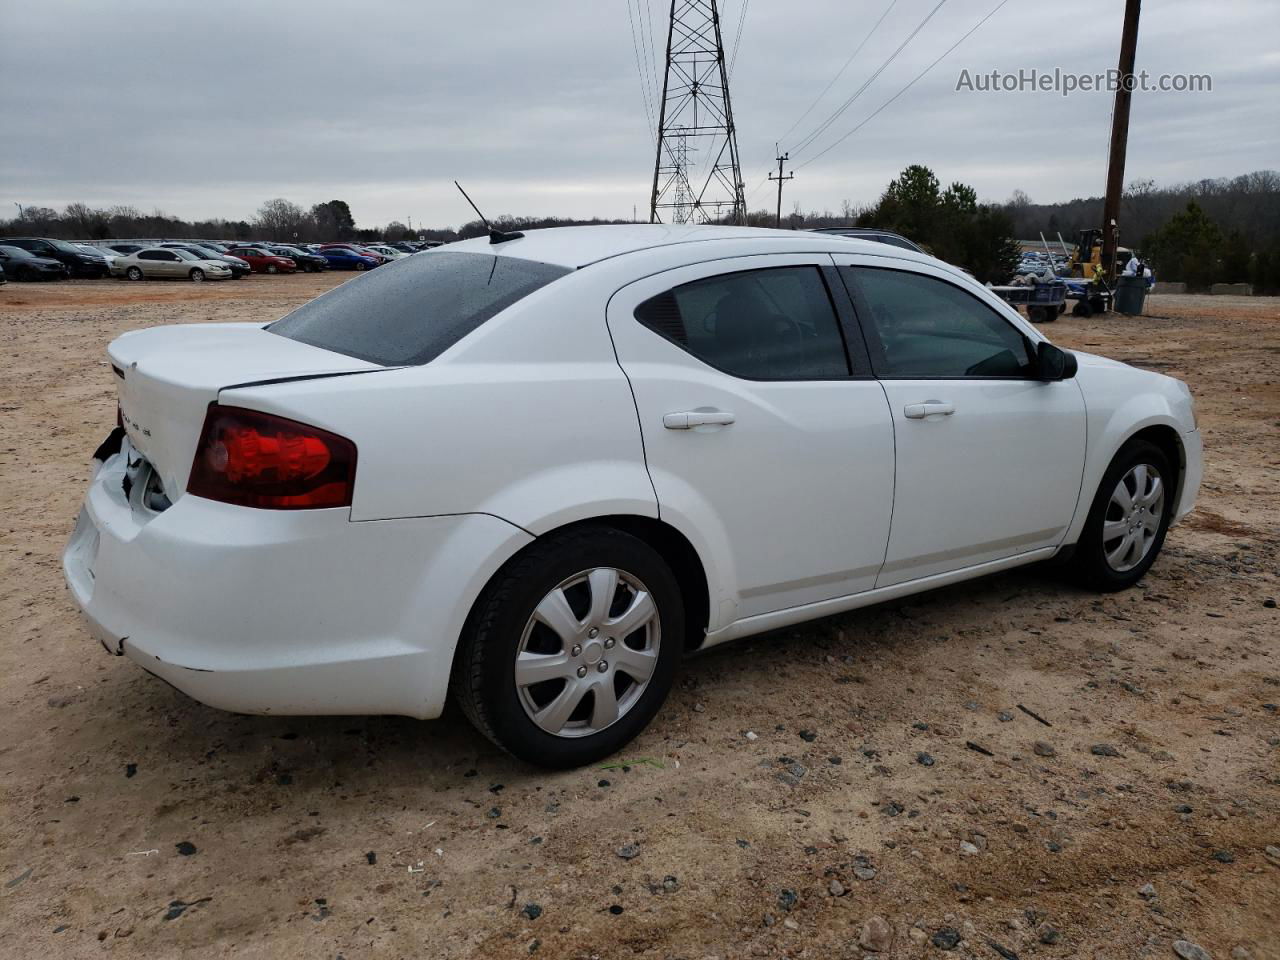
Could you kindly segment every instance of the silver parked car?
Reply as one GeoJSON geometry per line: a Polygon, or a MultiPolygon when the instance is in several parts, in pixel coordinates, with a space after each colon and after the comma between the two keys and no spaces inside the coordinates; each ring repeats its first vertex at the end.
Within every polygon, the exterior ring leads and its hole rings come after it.
{"type": "Polygon", "coordinates": [[[232,276],[232,271],[226,263],[203,258],[187,250],[149,247],[116,258],[111,269],[114,276],[135,280],[151,278],[187,279],[196,282],[227,279],[232,276]]]}

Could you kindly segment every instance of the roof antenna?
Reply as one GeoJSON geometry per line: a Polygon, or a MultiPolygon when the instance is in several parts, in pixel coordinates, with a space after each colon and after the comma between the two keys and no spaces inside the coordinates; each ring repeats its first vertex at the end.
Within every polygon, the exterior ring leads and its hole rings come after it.
{"type": "Polygon", "coordinates": [[[517,231],[504,232],[494,229],[458,182],[454,180],[455,185],[478,216],[488,231],[491,245],[522,238],[524,234],[517,231]]]}

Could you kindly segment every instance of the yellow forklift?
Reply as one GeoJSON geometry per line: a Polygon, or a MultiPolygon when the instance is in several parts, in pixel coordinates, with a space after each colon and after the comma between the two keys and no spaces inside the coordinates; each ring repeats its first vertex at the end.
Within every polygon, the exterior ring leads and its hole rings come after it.
{"type": "Polygon", "coordinates": [[[1076,250],[1069,259],[1069,276],[1090,280],[1094,279],[1101,269],[1103,276],[1117,276],[1132,256],[1131,249],[1117,246],[1115,259],[1109,270],[1101,263],[1102,241],[1102,229],[1093,228],[1079,231],[1076,250]]]}
{"type": "Polygon", "coordinates": [[[1068,287],[1067,298],[1077,301],[1072,310],[1073,316],[1086,316],[1111,310],[1114,293],[1106,277],[1118,275],[1133,254],[1129,248],[1117,247],[1115,259],[1109,270],[1102,262],[1102,230],[1098,228],[1079,230],[1076,251],[1069,257],[1066,281],[1068,287]]]}

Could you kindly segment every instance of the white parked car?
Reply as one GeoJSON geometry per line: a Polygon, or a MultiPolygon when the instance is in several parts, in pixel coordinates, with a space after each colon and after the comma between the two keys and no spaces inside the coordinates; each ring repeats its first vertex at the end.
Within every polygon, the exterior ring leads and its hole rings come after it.
{"type": "Polygon", "coordinates": [[[169,279],[187,279],[197,282],[227,279],[232,276],[232,269],[224,262],[206,259],[185,249],[146,247],[132,253],[116,256],[111,265],[112,275],[132,280],[140,280],[152,278],[169,279]]]}
{"type": "Polygon", "coordinates": [[[96,452],[97,469],[63,560],[71,590],[102,643],[203,702],[242,713],[439,715],[451,691],[480,730],[519,758],[556,767],[591,762],[623,746],[656,715],[684,652],[1057,556],[1100,590],[1133,585],[1156,559],[1169,524],[1192,510],[1201,477],[1201,444],[1189,391],[1181,381],[1092,355],[1065,352],[969,276],[928,256],[876,243],[803,232],[626,225],[552,229],[454,244],[342,284],[274,323],[172,325],[124,334],[109,346],[123,423],[96,452]]]}

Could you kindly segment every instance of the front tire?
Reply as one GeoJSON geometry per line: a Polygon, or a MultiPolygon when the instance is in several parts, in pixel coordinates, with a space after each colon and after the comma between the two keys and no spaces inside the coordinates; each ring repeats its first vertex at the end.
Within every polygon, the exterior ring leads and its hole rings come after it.
{"type": "Polygon", "coordinates": [[[680,588],[665,560],[643,541],[614,529],[591,527],[537,541],[499,571],[478,599],[456,653],[453,680],[454,694],[463,711],[479,731],[515,757],[544,767],[567,768],[589,764],[616,752],[646,727],[669,693],[684,644],[684,617],[680,588]]]}
{"type": "Polygon", "coordinates": [[[189,277],[192,282],[203,282],[205,279],[205,274],[203,270],[199,268],[194,268],[189,272],[189,277]]]}
{"type": "Polygon", "coordinates": [[[1121,448],[1104,474],[1072,559],[1073,573],[1083,584],[1103,592],[1112,592],[1128,588],[1138,582],[1154,562],[1162,546],[1172,517],[1177,475],[1167,456],[1160,448],[1145,440],[1134,439],[1121,448]]]}
{"type": "Polygon", "coordinates": [[[367,266],[364,262],[358,262],[354,265],[354,269],[358,271],[362,271],[366,270],[367,266]]]}

